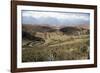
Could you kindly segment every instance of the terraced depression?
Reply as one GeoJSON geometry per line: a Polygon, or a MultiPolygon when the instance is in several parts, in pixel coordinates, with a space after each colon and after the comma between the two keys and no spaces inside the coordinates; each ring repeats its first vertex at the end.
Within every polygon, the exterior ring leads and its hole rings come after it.
{"type": "Polygon", "coordinates": [[[89,29],[90,23],[90,15],[89,13],[85,13],[69,12],[58,12],[50,11],[52,12],[46,11],[48,12],[42,11],[31,11],[26,10],[22,11],[22,62],[36,62],[51,61],[55,61],[72,60],[85,60],[90,59],[89,50],[90,52],[90,27],[89,29]]]}

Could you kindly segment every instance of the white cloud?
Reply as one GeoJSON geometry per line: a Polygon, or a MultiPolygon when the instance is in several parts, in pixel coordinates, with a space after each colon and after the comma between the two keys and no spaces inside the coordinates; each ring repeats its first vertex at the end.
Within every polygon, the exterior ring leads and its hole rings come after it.
{"type": "Polygon", "coordinates": [[[44,17],[53,17],[59,19],[78,19],[85,20],[89,20],[89,17],[88,16],[84,14],[80,14],[70,13],[64,13],[50,12],[43,12],[29,11],[23,11],[22,13],[22,17],[23,16],[31,17],[29,16],[37,18],[44,17]]]}

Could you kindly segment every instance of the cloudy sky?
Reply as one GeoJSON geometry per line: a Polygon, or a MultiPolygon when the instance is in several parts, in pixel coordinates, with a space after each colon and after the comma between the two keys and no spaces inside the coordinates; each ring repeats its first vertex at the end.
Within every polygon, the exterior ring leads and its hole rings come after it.
{"type": "Polygon", "coordinates": [[[90,21],[90,14],[88,13],[84,13],[70,12],[61,12],[47,11],[38,11],[32,10],[34,11],[30,10],[32,11],[28,10],[22,10],[22,24],[31,24],[35,25],[33,24],[38,25],[46,25],[61,26],[76,25],[87,24],[88,25],[90,21]]]}

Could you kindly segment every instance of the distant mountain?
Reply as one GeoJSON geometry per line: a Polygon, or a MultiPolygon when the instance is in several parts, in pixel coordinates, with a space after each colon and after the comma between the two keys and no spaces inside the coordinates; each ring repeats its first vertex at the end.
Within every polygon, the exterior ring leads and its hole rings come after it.
{"type": "Polygon", "coordinates": [[[78,25],[77,27],[85,29],[89,29],[91,27],[89,25],[85,24],[81,25],[78,25]]]}
{"type": "Polygon", "coordinates": [[[78,34],[89,34],[89,28],[88,27],[86,28],[87,27],[77,26],[66,26],[68,27],[64,27],[59,30],[65,34],[69,35],[78,34]]]}
{"type": "Polygon", "coordinates": [[[63,27],[65,28],[61,28],[60,31],[66,34],[73,34],[78,31],[79,31],[81,30],[75,27],[63,27]]]}
{"type": "Polygon", "coordinates": [[[25,24],[30,24],[34,23],[34,24],[38,22],[39,21],[35,18],[30,16],[31,17],[25,16],[23,16],[22,19],[22,23],[25,24]]]}
{"type": "Polygon", "coordinates": [[[60,20],[58,15],[58,18],[50,16],[45,17],[47,16],[44,17],[40,17],[26,16],[22,16],[22,24],[33,24],[42,25],[42,24],[46,25],[59,26],[60,27],[61,26],[65,26],[63,25],[67,26],[72,25],[70,26],[74,25],[85,24],[89,24],[89,20],[84,19],[70,18],[66,18],[68,19],[60,18],[60,20]]]}
{"type": "Polygon", "coordinates": [[[30,33],[39,32],[43,32],[41,33],[48,32],[57,32],[55,31],[63,32],[65,34],[69,35],[70,33],[70,35],[78,33],[82,32],[81,33],[84,31],[84,35],[85,34],[89,33],[89,26],[88,25],[84,25],[70,26],[66,26],[58,27],[54,26],[56,27],[50,26],[45,26],[43,25],[44,26],[40,25],[35,24],[37,25],[33,24],[35,25],[28,24],[24,24],[22,25],[23,31],[26,31],[30,33]]]}
{"type": "Polygon", "coordinates": [[[28,25],[30,24],[26,25],[27,24],[23,25],[25,24],[22,25],[23,30],[25,30],[29,32],[33,31],[34,32],[53,32],[57,30],[53,28],[48,26],[35,25],[28,25]]]}

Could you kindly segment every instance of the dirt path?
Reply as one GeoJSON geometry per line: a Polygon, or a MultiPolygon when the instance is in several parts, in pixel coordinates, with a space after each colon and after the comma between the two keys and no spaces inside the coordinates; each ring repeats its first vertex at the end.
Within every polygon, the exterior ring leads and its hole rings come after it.
{"type": "Polygon", "coordinates": [[[73,41],[68,41],[67,43],[67,41],[62,43],[51,45],[48,46],[50,47],[59,46],[63,46],[63,45],[76,43],[77,43],[85,40],[83,39],[77,39],[73,41]]]}

